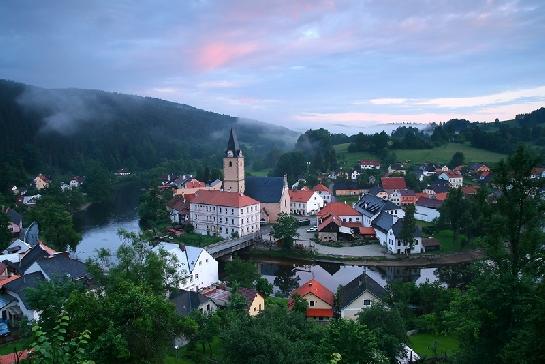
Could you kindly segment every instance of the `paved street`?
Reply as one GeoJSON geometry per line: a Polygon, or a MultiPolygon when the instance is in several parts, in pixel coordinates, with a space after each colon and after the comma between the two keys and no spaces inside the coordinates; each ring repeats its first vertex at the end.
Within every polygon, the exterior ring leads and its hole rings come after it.
{"type": "MultiPolygon", "coordinates": [[[[318,244],[310,240],[314,235],[314,233],[305,231],[315,224],[316,218],[311,216],[311,226],[302,226],[298,229],[299,237],[296,243],[306,247],[311,247],[317,251],[315,253],[342,256],[365,257],[384,256],[388,256],[384,249],[377,244],[371,245],[348,247],[334,247],[318,244]]],[[[262,226],[261,231],[264,240],[270,240],[269,234],[271,229],[270,226],[262,226]]]]}

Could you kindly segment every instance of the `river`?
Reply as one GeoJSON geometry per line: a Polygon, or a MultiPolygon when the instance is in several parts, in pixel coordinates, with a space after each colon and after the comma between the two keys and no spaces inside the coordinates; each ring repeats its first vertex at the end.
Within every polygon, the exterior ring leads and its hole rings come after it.
{"type": "MultiPolygon", "coordinates": [[[[322,263],[310,264],[298,262],[291,262],[260,260],[256,260],[260,274],[275,286],[275,291],[281,290],[279,286],[285,285],[286,289],[295,284],[301,284],[314,277],[334,292],[338,286],[346,284],[364,272],[383,286],[392,281],[412,281],[418,284],[428,281],[436,281],[436,268],[390,267],[357,266],[348,264],[340,264],[322,263]]],[[[93,204],[86,210],[79,213],[75,216],[76,224],[82,232],[82,240],[76,249],[75,256],[83,260],[94,257],[98,249],[104,248],[109,249],[113,252],[120,246],[121,240],[118,235],[119,229],[135,232],[139,231],[137,211],[140,190],[135,184],[128,184],[116,190],[113,196],[112,201],[106,204],[93,204]]],[[[223,274],[223,263],[220,262],[220,278],[223,274]]],[[[242,259],[253,259],[245,257],[242,253],[242,259]]]]}

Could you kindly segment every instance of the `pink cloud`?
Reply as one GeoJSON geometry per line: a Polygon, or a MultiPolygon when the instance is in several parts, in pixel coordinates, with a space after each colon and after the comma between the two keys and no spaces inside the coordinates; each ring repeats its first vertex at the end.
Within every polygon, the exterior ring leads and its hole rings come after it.
{"type": "Polygon", "coordinates": [[[203,45],[197,50],[196,65],[199,69],[204,71],[211,70],[221,67],[230,63],[233,61],[241,58],[255,52],[258,48],[256,44],[252,42],[240,42],[236,43],[223,41],[214,41],[203,45]]]}

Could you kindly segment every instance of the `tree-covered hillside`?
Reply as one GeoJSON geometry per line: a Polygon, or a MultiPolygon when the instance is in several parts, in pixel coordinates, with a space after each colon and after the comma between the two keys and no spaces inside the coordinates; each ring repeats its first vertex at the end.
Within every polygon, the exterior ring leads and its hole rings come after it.
{"type": "Polygon", "coordinates": [[[235,127],[247,158],[247,164],[262,163],[267,151],[273,148],[282,150],[294,143],[298,134],[284,128],[252,121],[242,121],[238,118],[206,111],[182,104],[157,99],[93,90],[69,89],[44,89],[0,79],[0,166],[3,172],[13,176],[19,173],[79,173],[90,160],[98,161],[111,171],[120,168],[139,170],[150,168],[162,161],[187,158],[203,161],[211,166],[221,167],[221,158],[230,127],[235,127]]]}

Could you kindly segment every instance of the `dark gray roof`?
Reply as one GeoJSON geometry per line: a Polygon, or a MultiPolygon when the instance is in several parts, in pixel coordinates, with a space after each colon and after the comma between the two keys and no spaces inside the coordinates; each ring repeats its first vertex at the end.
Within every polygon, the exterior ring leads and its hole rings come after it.
{"type": "Polygon", "coordinates": [[[197,292],[191,291],[179,290],[171,293],[169,298],[171,302],[175,305],[177,313],[181,315],[188,315],[192,312],[198,309],[198,305],[212,301],[209,298],[197,292]]]}
{"type": "Polygon", "coordinates": [[[334,187],[333,185],[334,190],[343,189],[353,189],[358,190],[363,188],[359,187],[358,183],[349,181],[338,181],[340,182],[335,182],[334,187]]]}
{"type": "Polygon", "coordinates": [[[417,206],[421,206],[430,208],[437,209],[440,207],[441,207],[442,203],[441,201],[434,199],[427,198],[423,197],[421,197],[417,200],[416,204],[417,206]]]}
{"type": "Polygon", "coordinates": [[[408,189],[404,190],[400,190],[401,197],[402,196],[406,196],[415,195],[415,191],[413,190],[408,189]]]}
{"type": "Polygon", "coordinates": [[[366,291],[370,292],[374,296],[379,299],[383,299],[387,293],[385,289],[379,284],[365,273],[363,273],[347,284],[339,289],[339,306],[341,309],[349,305],[366,291]]]}
{"type": "Polygon", "coordinates": [[[39,226],[37,222],[32,222],[24,231],[24,236],[23,234],[22,239],[23,241],[31,246],[34,246],[38,245],[39,233],[39,226]]]}
{"type": "Polygon", "coordinates": [[[235,131],[232,127],[230,131],[230,136],[228,142],[227,148],[225,152],[226,156],[229,151],[231,151],[232,152],[234,157],[237,157],[241,155],[241,152],[237,136],[235,131]]]}
{"type": "Polygon", "coordinates": [[[248,176],[245,180],[245,195],[246,195],[262,203],[275,203],[279,202],[282,196],[282,192],[284,187],[284,177],[264,177],[248,176]]]}
{"type": "Polygon", "coordinates": [[[387,232],[394,225],[394,221],[393,216],[386,212],[387,211],[383,211],[372,221],[372,226],[384,232],[387,232]]]}
{"type": "Polygon", "coordinates": [[[22,222],[22,216],[15,210],[10,208],[6,211],[6,215],[8,216],[9,221],[17,225],[20,225],[22,222]]]}
{"type": "Polygon", "coordinates": [[[43,257],[47,257],[49,254],[38,244],[30,249],[23,257],[20,262],[18,268],[19,273],[22,274],[35,262],[39,259],[43,257]]]}
{"type": "Polygon", "coordinates": [[[401,208],[390,201],[386,201],[380,198],[373,194],[365,194],[355,203],[354,207],[358,212],[365,216],[370,217],[374,216],[378,214],[382,211],[399,209],[401,208]]]}
{"type": "Polygon", "coordinates": [[[43,257],[37,260],[37,262],[46,275],[51,279],[55,278],[62,278],[67,277],[73,279],[77,279],[82,278],[88,275],[87,269],[84,263],[74,259],[69,258],[65,253],[59,253],[61,254],[56,254],[50,257],[43,257]]]}
{"type": "Polygon", "coordinates": [[[45,278],[41,272],[36,272],[23,276],[5,285],[7,291],[16,293],[20,298],[26,308],[32,309],[28,302],[26,291],[27,288],[36,288],[40,283],[45,282],[45,278]]]}
{"type": "MultiPolygon", "coordinates": [[[[404,221],[403,219],[398,219],[398,220],[392,227],[393,232],[396,237],[397,238],[400,234],[403,227],[404,221]]],[[[420,237],[421,235],[421,231],[419,227],[417,226],[415,226],[414,236],[416,237],[420,237]]]]}

